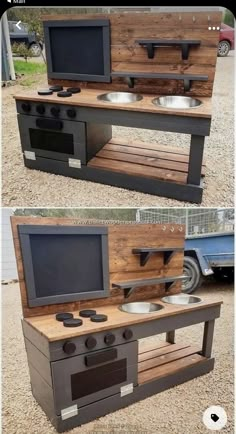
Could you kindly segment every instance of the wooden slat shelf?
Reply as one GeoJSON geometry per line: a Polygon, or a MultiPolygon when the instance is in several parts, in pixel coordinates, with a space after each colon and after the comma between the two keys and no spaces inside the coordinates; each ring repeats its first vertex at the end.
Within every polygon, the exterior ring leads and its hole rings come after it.
{"type": "Polygon", "coordinates": [[[176,281],[184,280],[188,277],[184,275],[179,275],[181,276],[162,277],[147,279],[138,279],[131,281],[121,282],[112,284],[112,287],[122,289],[125,291],[125,297],[127,298],[132,293],[135,288],[140,287],[156,285],[161,284],[165,284],[165,291],[169,290],[176,281]]]}
{"type": "MultiPolygon", "coordinates": [[[[115,172],[123,173],[131,175],[138,175],[147,178],[159,179],[164,181],[175,182],[182,184],[186,184],[187,182],[189,161],[189,152],[183,149],[171,148],[170,147],[157,144],[140,143],[131,141],[122,143],[122,139],[112,139],[88,162],[88,166],[106,170],[112,170],[115,172]]],[[[203,163],[201,176],[205,176],[205,163],[203,163]]]]}
{"type": "Polygon", "coordinates": [[[175,373],[193,365],[200,363],[207,359],[199,354],[201,350],[198,347],[181,344],[171,344],[166,342],[157,345],[151,344],[151,347],[146,346],[142,347],[139,343],[138,368],[138,384],[140,385],[175,373]]]}
{"type": "Polygon", "coordinates": [[[198,46],[202,43],[201,42],[200,40],[191,40],[163,39],[142,39],[134,41],[137,43],[141,46],[147,48],[148,58],[153,58],[154,56],[154,52],[155,48],[160,47],[165,47],[180,46],[182,51],[182,60],[187,60],[189,56],[189,50],[191,46],[198,46]]]}
{"type": "Polygon", "coordinates": [[[130,72],[116,71],[111,73],[112,78],[113,77],[122,77],[127,78],[128,85],[130,88],[134,87],[134,80],[135,78],[139,78],[154,79],[177,80],[183,80],[184,82],[184,90],[186,91],[190,91],[191,87],[191,82],[194,81],[207,81],[208,79],[208,75],[199,74],[199,75],[195,74],[191,74],[161,73],[154,73],[134,72],[130,72]]]}
{"type": "Polygon", "coordinates": [[[146,247],[144,248],[138,248],[132,249],[132,253],[135,254],[140,254],[140,266],[145,266],[149,259],[153,254],[163,252],[163,261],[164,265],[167,265],[176,252],[184,251],[183,250],[183,248],[160,248],[146,247]]]}

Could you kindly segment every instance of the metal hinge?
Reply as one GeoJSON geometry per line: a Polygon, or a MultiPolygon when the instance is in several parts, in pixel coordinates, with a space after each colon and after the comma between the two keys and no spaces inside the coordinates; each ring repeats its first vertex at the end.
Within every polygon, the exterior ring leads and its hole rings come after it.
{"type": "Polygon", "coordinates": [[[81,168],[81,160],[77,159],[75,159],[69,158],[68,163],[69,161],[69,167],[77,168],[77,169],[81,168]]]}
{"type": "Polygon", "coordinates": [[[131,393],[133,393],[133,383],[130,383],[130,384],[123,386],[120,388],[120,396],[122,397],[131,393]]]}
{"type": "Polygon", "coordinates": [[[24,155],[26,159],[31,160],[36,160],[36,157],[35,152],[29,151],[24,151],[24,155]]]}
{"type": "Polygon", "coordinates": [[[74,406],[71,406],[61,410],[61,416],[62,420],[65,420],[74,416],[78,415],[78,409],[77,405],[72,405],[74,406]]]}

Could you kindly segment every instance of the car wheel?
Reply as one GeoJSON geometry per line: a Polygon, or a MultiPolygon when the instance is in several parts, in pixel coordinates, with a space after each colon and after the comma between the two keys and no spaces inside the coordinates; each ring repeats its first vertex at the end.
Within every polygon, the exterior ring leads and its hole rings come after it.
{"type": "Polygon", "coordinates": [[[34,43],[30,45],[30,49],[32,53],[33,57],[38,57],[40,56],[42,52],[41,47],[39,44],[35,43],[34,43]]]}
{"type": "Polygon", "coordinates": [[[219,42],[218,47],[218,56],[221,57],[226,57],[228,54],[230,50],[230,43],[228,41],[224,40],[223,40],[219,42]]]}
{"type": "Polygon", "coordinates": [[[182,280],[182,292],[188,294],[192,293],[200,286],[202,282],[202,278],[201,271],[199,267],[198,262],[193,258],[189,256],[185,256],[184,259],[183,274],[187,276],[186,280],[182,280]]]}

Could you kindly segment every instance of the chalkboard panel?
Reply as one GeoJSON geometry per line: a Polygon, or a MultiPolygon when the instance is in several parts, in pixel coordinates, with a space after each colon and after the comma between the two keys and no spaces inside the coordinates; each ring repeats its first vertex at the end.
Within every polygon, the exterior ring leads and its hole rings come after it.
{"type": "Polygon", "coordinates": [[[56,21],[48,21],[44,22],[45,41],[46,54],[48,67],[48,76],[52,78],[86,81],[97,81],[110,82],[110,37],[109,20],[103,20],[95,19],[93,20],[78,20],[56,21]]]}
{"type": "Polygon", "coordinates": [[[108,260],[107,228],[93,227],[43,226],[25,225],[19,225],[19,231],[29,306],[38,306],[56,303],[75,301],[82,299],[98,298],[107,296],[109,287],[108,260]]]}

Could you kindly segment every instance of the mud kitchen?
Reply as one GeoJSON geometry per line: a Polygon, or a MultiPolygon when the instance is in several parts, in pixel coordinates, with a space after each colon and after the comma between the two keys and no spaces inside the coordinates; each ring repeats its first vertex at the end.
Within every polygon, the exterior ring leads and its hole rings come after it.
{"type": "Polygon", "coordinates": [[[206,168],[203,159],[205,137],[210,135],[212,111],[211,105],[221,18],[221,12],[205,11],[206,12],[158,13],[139,13],[44,16],[44,27],[48,77],[46,88],[15,95],[22,148],[25,166],[29,168],[134,190],[201,204],[203,189],[203,180],[206,168]],[[164,131],[189,135],[190,151],[183,149],[179,146],[171,147],[162,144],[126,141],[121,137],[112,137],[112,125],[164,131]]]}
{"type": "Polygon", "coordinates": [[[187,277],[183,275],[184,227],[180,225],[144,224],[131,224],[83,225],[74,219],[23,217],[12,217],[12,229],[16,255],[22,301],[23,317],[22,323],[30,375],[32,394],[59,433],[77,426],[211,371],[214,366],[214,359],[211,355],[215,319],[220,316],[221,301],[213,301],[181,293],[181,281],[187,277]],[[187,341],[181,342],[175,338],[175,330],[199,323],[205,323],[202,342],[199,346],[187,341]],[[164,339],[158,344],[145,338],[164,333],[164,339]]]}

